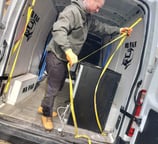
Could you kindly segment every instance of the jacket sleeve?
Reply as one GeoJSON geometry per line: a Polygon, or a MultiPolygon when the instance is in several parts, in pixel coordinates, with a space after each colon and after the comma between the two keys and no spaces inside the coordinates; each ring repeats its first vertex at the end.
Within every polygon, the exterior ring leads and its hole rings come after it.
{"type": "Polygon", "coordinates": [[[101,35],[110,34],[108,35],[115,34],[119,34],[120,32],[120,28],[116,26],[111,26],[105,23],[103,23],[93,17],[91,17],[90,29],[89,30],[95,33],[99,33],[101,35]]]}
{"type": "Polygon", "coordinates": [[[56,22],[54,23],[53,28],[52,35],[53,33],[53,39],[56,44],[59,45],[62,50],[65,51],[70,48],[71,48],[71,44],[68,39],[68,35],[73,28],[74,26],[74,19],[75,21],[73,10],[72,11],[71,7],[68,7],[65,9],[60,13],[58,18],[56,22]]]}

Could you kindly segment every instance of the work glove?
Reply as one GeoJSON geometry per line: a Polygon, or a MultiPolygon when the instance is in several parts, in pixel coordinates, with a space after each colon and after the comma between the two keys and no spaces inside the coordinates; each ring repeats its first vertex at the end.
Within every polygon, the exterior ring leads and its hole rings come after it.
{"type": "Polygon", "coordinates": [[[120,28],[120,32],[121,34],[126,33],[128,37],[129,36],[130,36],[133,30],[132,28],[126,27],[122,27],[124,28],[120,28]]]}
{"type": "Polygon", "coordinates": [[[78,62],[78,58],[76,54],[71,50],[73,49],[69,49],[65,51],[66,57],[66,58],[68,61],[70,65],[71,66],[76,63],[78,62]]]}

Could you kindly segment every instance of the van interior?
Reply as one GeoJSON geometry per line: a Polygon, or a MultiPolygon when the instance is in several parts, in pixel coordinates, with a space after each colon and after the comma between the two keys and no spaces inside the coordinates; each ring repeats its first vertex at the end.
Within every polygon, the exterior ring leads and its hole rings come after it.
{"type": "MultiPolygon", "coordinates": [[[[134,97],[134,93],[137,89],[140,81],[144,74],[142,71],[142,63],[145,61],[144,56],[146,51],[144,47],[148,15],[145,4],[140,1],[134,0],[107,0],[99,12],[92,15],[97,19],[104,23],[115,26],[122,27],[130,27],[141,18],[140,22],[133,26],[133,33],[121,43],[122,38],[116,39],[121,35],[106,35],[102,36],[96,33],[89,32],[87,39],[78,57],[83,60],[71,68],[70,72],[73,88],[73,101],[77,124],[77,130],[80,135],[86,135],[91,139],[92,143],[114,143],[119,136],[125,136],[130,119],[127,117],[123,117],[124,112],[130,107],[131,113],[134,107],[131,107],[134,97]],[[94,95],[98,81],[101,76],[97,89],[96,98],[94,95]],[[107,67],[102,77],[101,78],[102,70],[107,67]],[[95,51],[97,52],[86,58],[85,57],[95,51]],[[96,104],[97,111],[95,111],[94,104],[96,104]],[[121,125],[124,125],[124,129],[120,129],[121,125]],[[122,122],[125,118],[127,122],[122,122]]],[[[54,109],[59,115],[53,118],[54,130],[50,132],[46,132],[42,126],[41,121],[41,115],[37,112],[45,93],[47,82],[47,74],[45,70],[45,62],[46,48],[49,42],[52,37],[51,32],[52,26],[59,14],[71,1],[69,0],[36,0],[24,35],[22,36],[24,27],[27,21],[28,11],[29,6],[32,5],[32,0],[10,0],[10,2],[1,18],[1,27],[0,32],[2,37],[1,41],[6,44],[5,48],[1,50],[1,56],[4,52],[0,62],[0,88],[1,92],[0,111],[1,131],[6,134],[15,136],[32,141],[35,143],[61,143],[65,144],[69,143],[87,143],[87,139],[74,137],[76,129],[74,124],[73,114],[71,110],[70,87],[70,80],[68,75],[63,88],[56,97],[54,109]],[[16,41],[21,41],[20,46],[15,48],[16,41]],[[7,83],[10,75],[9,87],[5,93],[7,83]],[[18,49],[20,51],[17,58],[18,49]]],[[[145,86],[145,82],[142,84],[145,86]]]]}

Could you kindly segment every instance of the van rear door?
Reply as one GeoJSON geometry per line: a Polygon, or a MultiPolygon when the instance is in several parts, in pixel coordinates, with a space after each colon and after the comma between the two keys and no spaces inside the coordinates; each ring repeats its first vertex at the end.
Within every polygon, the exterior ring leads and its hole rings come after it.
{"type": "Polygon", "coordinates": [[[125,118],[122,122],[119,132],[119,135],[120,139],[116,141],[119,144],[119,143],[123,144],[127,142],[131,144],[154,144],[158,143],[157,135],[158,123],[158,95],[157,97],[158,91],[158,56],[157,54],[158,50],[158,43],[157,39],[158,35],[158,27],[157,29],[158,21],[158,16],[156,15],[158,12],[158,0],[150,1],[152,0],[145,0],[137,3],[140,4],[144,11],[144,20],[145,24],[144,35],[144,46],[143,48],[144,52],[143,59],[141,65],[140,75],[137,82],[137,86],[133,91],[133,96],[132,100],[129,101],[129,104],[126,109],[128,111],[124,111],[124,109],[120,109],[121,113],[123,114],[125,118]],[[126,126],[127,122],[128,124],[126,128],[126,126]]]}

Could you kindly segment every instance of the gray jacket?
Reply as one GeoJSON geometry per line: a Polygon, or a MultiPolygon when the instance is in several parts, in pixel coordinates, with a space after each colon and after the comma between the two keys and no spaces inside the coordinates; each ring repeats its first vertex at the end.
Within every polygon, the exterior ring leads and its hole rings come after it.
{"type": "Polygon", "coordinates": [[[53,38],[50,42],[47,48],[47,50],[51,50],[59,59],[66,61],[65,52],[67,49],[71,48],[76,55],[78,55],[87,37],[88,32],[91,31],[95,33],[106,34],[120,33],[119,32],[120,28],[112,26],[110,26],[104,23],[102,23],[92,17],[86,10],[83,5],[83,4],[82,0],[72,0],[72,1],[71,5],[68,6],[60,13],[58,18],[56,22],[54,23],[52,32],[53,38]]]}

